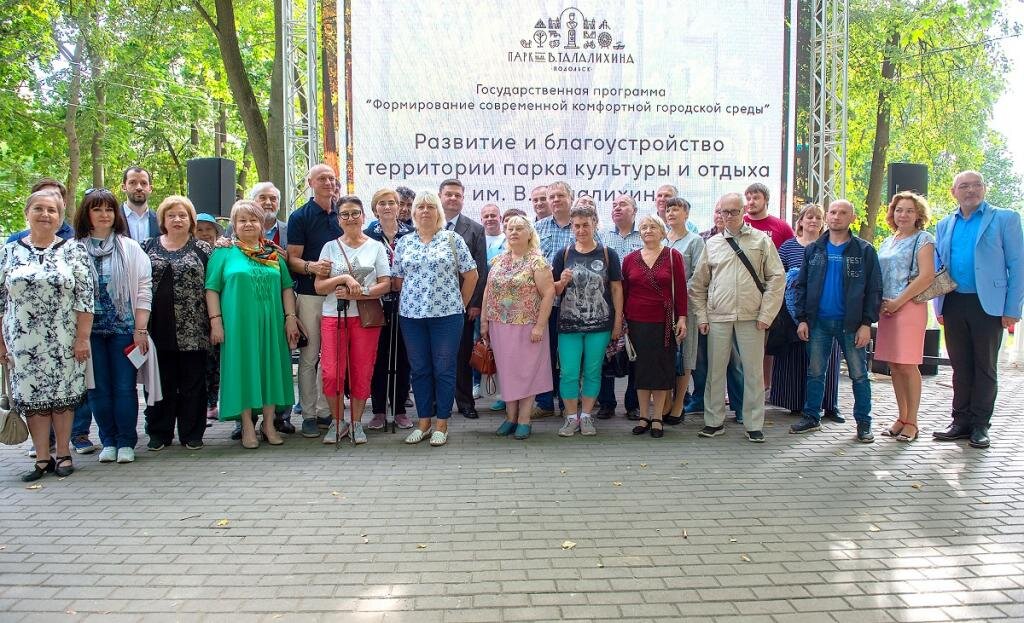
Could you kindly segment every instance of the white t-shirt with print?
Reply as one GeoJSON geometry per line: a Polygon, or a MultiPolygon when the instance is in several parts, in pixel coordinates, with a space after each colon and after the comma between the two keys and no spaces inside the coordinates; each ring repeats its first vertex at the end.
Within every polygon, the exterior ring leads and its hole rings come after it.
{"type": "MultiPolygon", "coordinates": [[[[380,277],[392,275],[386,252],[383,244],[368,237],[357,249],[341,244],[338,238],[323,245],[319,259],[331,260],[332,266],[330,276],[334,277],[351,273],[340,248],[342,245],[352,268],[353,275],[361,286],[372,287],[380,277]]],[[[333,293],[328,293],[324,300],[322,310],[323,316],[334,317],[339,314],[338,300],[333,293]]],[[[347,311],[348,316],[359,315],[354,301],[348,301],[347,311]]],[[[347,313],[342,307],[342,314],[347,313]]]]}

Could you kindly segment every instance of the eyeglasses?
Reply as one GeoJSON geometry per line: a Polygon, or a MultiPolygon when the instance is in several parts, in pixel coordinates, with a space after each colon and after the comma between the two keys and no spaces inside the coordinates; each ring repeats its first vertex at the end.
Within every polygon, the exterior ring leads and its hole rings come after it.
{"type": "Polygon", "coordinates": [[[357,219],[363,216],[363,212],[341,212],[338,214],[338,218],[345,221],[357,219]]]}
{"type": "Polygon", "coordinates": [[[984,185],[980,182],[974,182],[970,183],[962,183],[957,185],[957,190],[966,190],[981,189],[984,185]]]}
{"type": "Polygon", "coordinates": [[[738,209],[732,210],[721,210],[717,212],[723,216],[736,216],[741,215],[742,211],[738,209]]]}

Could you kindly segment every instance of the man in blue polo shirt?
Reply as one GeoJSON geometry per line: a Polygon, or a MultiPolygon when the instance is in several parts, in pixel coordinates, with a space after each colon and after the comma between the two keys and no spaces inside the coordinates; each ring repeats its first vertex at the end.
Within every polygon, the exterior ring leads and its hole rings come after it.
{"type": "Polygon", "coordinates": [[[307,203],[290,215],[288,222],[288,264],[295,280],[294,289],[297,296],[297,313],[308,340],[308,345],[300,350],[298,373],[299,400],[303,416],[301,432],[304,437],[317,438],[320,430],[329,428],[331,421],[329,405],[320,387],[318,376],[318,365],[320,346],[321,311],[324,297],[316,294],[313,283],[316,276],[330,276],[331,261],[319,259],[322,247],[342,234],[332,197],[336,186],[336,174],[328,164],[318,164],[311,168],[306,178],[313,195],[307,203]]]}

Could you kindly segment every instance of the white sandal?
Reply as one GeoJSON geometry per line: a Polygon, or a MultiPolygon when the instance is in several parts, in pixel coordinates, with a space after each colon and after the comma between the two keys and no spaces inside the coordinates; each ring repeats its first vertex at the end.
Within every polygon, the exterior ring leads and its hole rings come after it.
{"type": "Polygon", "coordinates": [[[411,433],[404,440],[406,444],[416,444],[424,440],[431,431],[424,431],[417,428],[411,433]]]}
{"type": "Polygon", "coordinates": [[[430,441],[430,445],[434,447],[442,446],[446,444],[448,436],[447,432],[438,431],[434,431],[431,436],[430,441]]]}

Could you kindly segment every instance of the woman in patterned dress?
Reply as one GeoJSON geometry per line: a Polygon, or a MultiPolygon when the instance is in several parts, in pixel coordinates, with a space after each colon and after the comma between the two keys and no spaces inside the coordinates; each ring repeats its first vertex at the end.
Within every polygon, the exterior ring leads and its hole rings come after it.
{"type": "Polygon", "coordinates": [[[464,240],[454,232],[445,230],[446,221],[437,195],[431,192],[421,192],[413,204],[413,218],[416,234],[403,237],[396,246],[393,270],[393,288],[401,290],[399,308],[400,324],[410,361],[412,386],[419,418],[418,427],[405,439],[405,443],[416,444],[429,437],[431,446],[444,446],[448,437],[448,422],[455,397],[456,362],[467,306],[478,279],[477,267],[464,240]],[[433,418],[437,419],[436,430],[430,433],[433,418]]]}
{"type": "Polygon", "coordinates": [[[498,371],[502,379],[502,395],[506,408],[506,418],[495,432],[500,436],[506,436],[513,432],[516,439],[526,439],[531,433],[530,417],[535,395],[552,389],[549,349],[545,333],[554,298],[553,278],[550,265],[539,251],[539,238],[529,222],[521,216],[513,216],[504,223],[507,250],[496,256],[489,270],[487,286],[484,293],[480,337],[492,344],[498,371]]]}
{"type": "Polygon", "coordinates": [[[149,328],[158,355],[162,400],[145,409],[146,430],[150,438],[147,446],[150,451],[159,451],[171,444],[176,423],[180,443],[190,450],[202,449],[206,425],[205,416],[207,406],[205,364],[209,343],[209,323],[205,298],[205,269],[212,250],[208,244],[195,238],[196,213],[190,199],[172,194],[160,204],[156,215],[162,235],[147,239],[142,246],[151,259],[153,292],[149,328]]]}
{"type": "Polygon", "coordinates": [[[69,444],[74,409],[86,401],[85,362],[90,355],[90,338],[94,304],[92,279],[85,249],[78,243],[61,239],[55,234],[64,221],[65,206],[62,197],[51,190],[42,190],[31,194],[26,202],[25,217],[30,231],[24,238],[6,244],[0,251],[0,313],[3,317],[0,357],[11,372],[11,405],[25,416],[38,457],[32,470],[22,475],[24,482],[36,481],[49,471],[65,478],[74,471],[69,444]],[[51,424],[56,438],[56,456],[51,458],[49,437],[51,424]]]}

